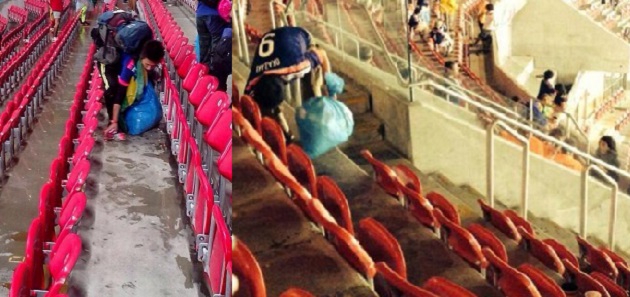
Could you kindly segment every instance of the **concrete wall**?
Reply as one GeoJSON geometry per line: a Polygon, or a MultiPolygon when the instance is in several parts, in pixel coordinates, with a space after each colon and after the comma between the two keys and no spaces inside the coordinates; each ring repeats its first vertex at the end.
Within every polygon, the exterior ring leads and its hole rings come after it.
{"type": "Polygon", "coordinates": [[[571,82],[579,71],[587,70],[625,73],[629,71],[630,55],[630,45],[618,37],[606,30],[600,25],[581,13],[572,6],[562,0],[528,0],[526,5],[515,15],[512,26],[512,56],[531,56],[535,58],[535,64],[539,67],[559,70],[559,81],[563,81],[568,78],[571,82]],[[517,38],[520,36],[526,36],[529,38],[517,38]]]}
{"type": "MultiPolygon", "coordinates": [[[[456,184],[467,184],[481,193],[486,193],[486,131],[478,126],[474,115],[432,96],[424,96],[422,103],[410,105],[409,113],[414,165],[425,172],[440,172],[456,184]]],[[[579,227],[580,175],[553,162],[532,154],[530,169],[529,212],[537,217],[548,218],[563,227],[577,231],[579,227]]],[[[520,207],[522,172],[522,148],[495,137],[495,197],[504,204],[512,208],[520,207]]],[[[589,234],[605,241],[608,233],[608,222],[610,207],[610,190],[597,181],[590,181],[589,221],[589,234]]],[[[624,249],[630,248],[630,240],[620,237],[630,229],[630,199],[624,195],[620,200],[618,219],[617,238],[624,249]]]]}
{"type": "Polygon", "coordinates": [[[527,0],[503,0],[494,2],[495,8],[495,24],[496,28],[494,33],[495,35],[494,39],[496,44],[494,52],[499,65],[502,65],[508,57],[512,55],[512,21],[517,12],[526,4],[527,0]]]}

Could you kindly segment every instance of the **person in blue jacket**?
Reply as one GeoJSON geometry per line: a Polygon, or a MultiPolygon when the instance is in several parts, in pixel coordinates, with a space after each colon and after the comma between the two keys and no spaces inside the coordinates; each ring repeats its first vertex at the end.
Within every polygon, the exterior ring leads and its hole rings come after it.
{"type": "Polygon", "coordinates": [[[200,63],[210,66],[211,62],[211,54],[214,47],[219,43],[226,28],[231,27],[231,25],[222,18],[219,13],[217,7],[219,1],[215,0],[199,0],[196,11],[196,23],[199,41],[200,59],[199,57],[200,63]],[[217,5],[212,5],[213,1],[217,5]]]}

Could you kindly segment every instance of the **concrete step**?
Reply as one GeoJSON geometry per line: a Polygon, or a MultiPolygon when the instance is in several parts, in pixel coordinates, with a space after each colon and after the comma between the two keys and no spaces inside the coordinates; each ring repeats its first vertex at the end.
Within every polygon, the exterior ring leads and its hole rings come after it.
{"type": "Polygon", "coordinates": [[[361,145],[367,143],[383,140],[384,128],[383,122],[377,117],[370,113],[363,113],[361,114],[354,114],[354,130],[352,135],[347,143],[351,145],[361,145]]]}
{"type": "Polygon", "coordinates": [[[340,95],[338,95],[338,99],[346,104],[352,112],[353,114],[357,114],[366,113],[371,111],[371,96],[368,90],[356,83],[354,80],[347,76],[340,73],[336,73],[343,78],[345,83],[344,92],[340,95]]]}

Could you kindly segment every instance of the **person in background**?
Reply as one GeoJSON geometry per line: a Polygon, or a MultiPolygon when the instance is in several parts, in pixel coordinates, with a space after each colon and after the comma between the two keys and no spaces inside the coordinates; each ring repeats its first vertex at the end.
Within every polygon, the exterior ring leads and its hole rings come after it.
{"type": "Polygon", "coordinates": [[[479,17],[478,22],[480,26],[480,32],[477,38],[472,44],[472,46],[476,46],[481,40],[484,45],[483,53],[489,53],[490,47],[492,40],[492,33],[495,29],[494,14],[494,4],[487,4],[483,13],[479,17]]]}
{"type": "Polygon", "coordinates": [[[50,30],[52,37],[52,42],[55,42],[57,39],[57,35],[58,33],[61,14],[63,10],[63,0],[50,0],[50,6],[53,25],[51,26],[50,30]]]}
{"type": "Polygon", "coordinates": [[[436,51],[441,50],[443,55],[448,56],[452,50],[453,42],[446,29],[442,21],[437,21],[435,25],[429,34],[430,38],[429,45],[431,49],[436,51]]]}
{"type": "Polygon", "coordinates": [[[556,93],[555,86],[555,82],[556,74],[551,70],[546,70],[543,74],[537,97],[538,99],[542,99],[544,95],[554,95],[554,97],[556,93]]]}
{"type": "Polygon", "coordinates": [[[214,48],[221,40],[225,29],[232,25],[224,20],[219,13],[218,9],[219,1],[217,0],[199,0],[197,5],[196,14],[196,20],[197,32],[199,37],[200,59],[200,63],[205,64],[210,68],[212,52],[214,48]]]}
{"type": "MultiPolygon", "coordinates": [[[[219,81],[218,91],[227,91],[227,77],[231,74],[232,70],[232,27],[228,26],[223,30],[222,37],[214,47],[211,53],[210,73],[216,77],[219,81]]],[[[231,24],[231,6],[232,4],[230,0],[222,0],[218,7],[219,13],[223,20],[230,24],[231,24]]]]}
{"type": "MultiPolygon", "coordinates": [[[[620,163],[618,159],[618,156],[616,148],[616,143],[614,139],[610,136],[602,136],[598,144],[598,148],[596,152],[595,157],[610,165],[614,167],[619,168],[620,163]]],[[[601,168],[612,178],[616,181],[618,181],[619,177],[616,172],[601,168]]]]}

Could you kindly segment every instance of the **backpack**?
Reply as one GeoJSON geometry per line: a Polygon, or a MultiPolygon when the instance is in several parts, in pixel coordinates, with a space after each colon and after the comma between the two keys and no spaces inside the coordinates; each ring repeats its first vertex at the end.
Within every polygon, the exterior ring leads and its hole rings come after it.
{"type": "Polygon", "coordinates": [[[95,54],[95,59],[99,62],[106,65],[119,62],[120,56],[119,51],[123,51],[129,54],[137,55],[144,41],[152,38],[152,31],[146,22],[136,20],[132,14],[121,10],[116,11],[108,11],[99,16],[97,22],[97,27],[92,30],[91,35],[98,49],[95,54]]]}
{"type": "Polygon", "coordinates": [[[409,18],[408,25],[411,28],[416,28],[419,24],[419,15],[415,14],[414,14],[409,18]]]}

